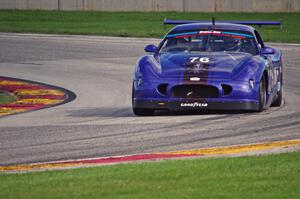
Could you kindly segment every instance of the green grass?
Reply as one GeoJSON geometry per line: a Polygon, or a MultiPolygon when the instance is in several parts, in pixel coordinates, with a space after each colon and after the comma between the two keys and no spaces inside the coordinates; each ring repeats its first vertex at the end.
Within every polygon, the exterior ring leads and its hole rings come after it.
{"type": "Polygon", "coordinates": [[[0,105],[3,104],[7,104],[14,101],[16,99],[14,97],[5,93],[0,91],[0,105]]]}
{"type": "Polygon", "coordinates": [[[26,11],[0,10],[0,31],[5,32],[20,32],[43,33],[89,34],[95,35],[145,37],[162,37],[166,32],[163,26],[162,22],[164,18],[177,19],[189,19],[210,20],[214,15],[216,19],[229,20],[282,20],[284,24],[282,31],[279,27],[270,27],[258,28],[262,33],[266,41],[300,43],[300,13],[270,13],[266,14],[258,13],[189,13],[167,12],[150,13],[134,12],[91,12],[69,11],[57,12],[59,11],[26,11]]]}
{"type": "Polygon", "coordinates": [[[178,199],[184,198],[191,199],[207,198],[238,199],[242,198],[249,199],[280,199],[284,198],[293,199],[298,199],[300,195],[300,152],[293,152],[284,154],[253,157],[226,158],[193,159],[187,160],[165,161],[153,163],[129,164],[59,171],[51,171],[22,174],[0,174],[0,198],[44,198],[42,199],[51,198],[106,198],[151,199],[155,198],[178,199]]]}

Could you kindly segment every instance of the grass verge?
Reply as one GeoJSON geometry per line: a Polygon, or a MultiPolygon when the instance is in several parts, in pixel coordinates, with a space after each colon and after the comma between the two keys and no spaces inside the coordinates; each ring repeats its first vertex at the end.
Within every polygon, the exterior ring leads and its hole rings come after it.
{"type": "Polygon", "coordinates": [[[118,165],[60,171],[51,171],[21,174],[0,174],[0,198],[101,198],[128,198],[132,199],[149,198],[185,198],[192,199],[204,198],[241,199],[239,198],[254,199],[262,198],[264,199],[299,198],[300,192],[300,152],[294,152],[285,154],[251,157],[195,159],[167,161],[153,163],[125,164],[118,165]]]}
{"type": "Polygon", "coordinates": [[[0,91],[0,105],[5,104],[11,103],[11,102],[15,101],[15,98],[12,96],[0,91]]]}
{"type": "MultiPolygon", "coordinates": [[[[5,32],[19,32],[42,33],[75,34],[86,34],[110,36],[147,37],[161,37],[168,31],[164,29],[162,22],[164,18],[177,19],[190,19],[209,20],[215,15],[216,19],[225,20],[281,20],[284,24],[284,28],[274,27],[268,27],[258,28],[266,41],[281,42],[300,43],[300,27],[299,23],[300,13],[189,13],[167,12],[148,13],[136,12],[99,12],[93,11],[89,12],[73,11],[29,11],[7,10],[1,10],[0,15],[0,31],[5,32]]],[[[170,25],[168,29],[172,27],[170,25]]]]}

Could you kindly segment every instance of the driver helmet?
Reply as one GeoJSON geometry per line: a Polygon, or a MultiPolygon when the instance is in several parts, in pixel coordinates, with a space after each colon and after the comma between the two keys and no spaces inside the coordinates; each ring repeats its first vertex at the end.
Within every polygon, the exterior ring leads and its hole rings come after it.
{"type": "Polygon", "coordinates": [[[224,37],[224,50],[227,51],[237,51],[239,48],[241,44],[241,40],[238,38],[228,37],[224,37]]]}

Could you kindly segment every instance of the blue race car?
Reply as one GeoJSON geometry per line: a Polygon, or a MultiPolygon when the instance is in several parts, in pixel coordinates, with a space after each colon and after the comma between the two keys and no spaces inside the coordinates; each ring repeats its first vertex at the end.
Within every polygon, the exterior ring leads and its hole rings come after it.
{"type": "Polygon", "coordinates": [[[168,21],[172,24],[184,24],[175,26],[164,38],[158,47],[154,45],[149,45],[145,47],[145,51],[151,53],[140,58],[137,63],[134,74],[132,93],[132,106],[134,114],[139,115],[152,115],[155,110],[238,110],[261,111],[270,106],[280,106],[282,101],[282,52],[278,49],[265,46],[262,38],[257,30],[250,26],[235,23],[195,22],[175,21],[168,21]]]}

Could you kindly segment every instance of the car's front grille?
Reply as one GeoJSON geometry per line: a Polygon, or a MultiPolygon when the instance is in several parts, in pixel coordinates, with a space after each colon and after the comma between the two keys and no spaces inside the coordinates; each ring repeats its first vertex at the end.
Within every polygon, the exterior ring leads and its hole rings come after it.
{"type": "Polygon", "coordinates": [[[176,85],[178,86],[174,86],[171,90],[171,96],[175,98],[217,98],[219,97],[219,93],[218,88],[208,85],[176,85]]]}

